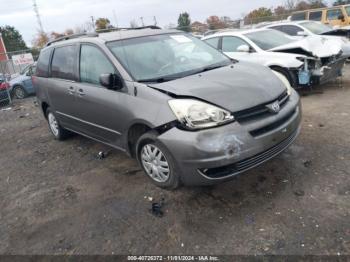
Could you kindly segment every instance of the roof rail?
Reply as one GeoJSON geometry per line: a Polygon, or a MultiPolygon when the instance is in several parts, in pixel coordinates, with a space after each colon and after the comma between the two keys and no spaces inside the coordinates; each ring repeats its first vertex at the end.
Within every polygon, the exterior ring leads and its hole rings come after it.
{"type": "Polygon", "coordinates": [[[163,28],[153,25],[148,25],[150,26],[134,27],[135,28],[127,27],[111,27],[111,28],[95,30],[96,33],[102,33],[115,31],[126,30],[133,30],[150,29],[161,29],[163,28]]]}
{"type": "Polygon", "coordinates": [[[84,37],[94,37],[98,36],[98,33],[82,33],[78,34],[74,34],[66,36],[60,37],[51,41],[49,41],[46,45],[46,46],[50,46],[51,44],[65,40],[73,39],[82,37],[86,36],[84,37]]]}
{"type": "Polygon", "coordinates": [[[103,33],[115,31],[126,30],[131,30],[150,29],[161,29],[160,27],[152,25],[148,26],[139,27],[131,28],[122,28],[118,27],[118,28],[113,27],[105,29],[96,30],[95,32],[86,33],[74,34],[66,36],[60,37],[51,41],[49,41],[46,45],[46,46],[50,46],[51,44],[65,40],[68,40],[83,37],[94,37],[98,36],[99,33],[103,33]]]}

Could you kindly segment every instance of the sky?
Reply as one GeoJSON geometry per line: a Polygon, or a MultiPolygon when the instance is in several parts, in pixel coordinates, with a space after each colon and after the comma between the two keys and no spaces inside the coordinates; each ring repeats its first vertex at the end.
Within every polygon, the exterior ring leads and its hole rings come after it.
{"type": "MultiPolygon", "coordinates": [[[[234,19],[240,18],[251,10],[262,6],[270,8],[283,4],[285,0],[130,0],[126,1],[118,0],[43,0],[36,0],[43,25],[44,31],[49,32],[53,31],[62,32],[68,28],[73,28],[91,22],[91,16],[96,18],[101,17],[107,17],[113,25],[128,27],[132,19],[141,24],[140,17],[144,17],[144,24],[153,24],[153,18],[155,15],[159,26],[169,25],[171,23],[176,24],[179,13],[186,11],[189,12],[192,21],[199,21],[203,22],[209,15],[228,16],[234,19]]],[[[0,26],[9,25],[13,26],[19,30],[28,46],[31,46],[32,41],[39,28],[35,14],[33,10],[33,0],[0,0],[1,11],[0,12],[0,26]]]]}

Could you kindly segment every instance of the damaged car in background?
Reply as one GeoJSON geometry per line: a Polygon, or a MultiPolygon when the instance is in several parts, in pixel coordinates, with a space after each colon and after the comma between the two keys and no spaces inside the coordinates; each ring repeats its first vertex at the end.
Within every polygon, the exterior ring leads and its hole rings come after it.
{"type": "Polygon", "coordinates": [[[334,38],[335,37],[344,39],[343,42],[347,45],[350,43],[348,39],[350,38],[350,29],[346,27],[340,28],[324,24],[320,22],[314,21],[305,20],[303,21],[293,21],[271,22],[258,24],[255,28],[268,28],[277,30],[283,32],[296,39],[301,39],[304,37],[317,35],[322,36],[334,38]]]}
{"type": "Polygon", "coordinates": [[[222,51],[231,58],[239,60],[252,62],[264,65],[284,75],[289,81],[292,87],[296,88],[306,86],[323,84],[336,78],[342,75],[342,70],[349,53],[344,53],[341,42],[337,39],[327,39],[317,36],[305,38],[299,41],[291,38],[288,35],[273,29],[250,29],[248,30],[232,30],[222,31],[203,38],[203,40],[217,49],[222,51]]]}
{"type": "Polygon", "coordinates": [[[163,188],[174,189],[181,184],[190,185],[208,185],[225,181],[274,157],[285,150],[296,138],[300,132],[301,109],[299,96],[281,76],[273,74],[271,70],[258,64],[234,61],[195,37],[176,30],[141,29],[67,37],[50,43],[41,51],[33,81],[37,92],[38,101],[47,120],[53,136],[59,140],[64,139],[71,131],[99,141],[126,152],[137,160],[144,171],[154,184],[163,188]]]}

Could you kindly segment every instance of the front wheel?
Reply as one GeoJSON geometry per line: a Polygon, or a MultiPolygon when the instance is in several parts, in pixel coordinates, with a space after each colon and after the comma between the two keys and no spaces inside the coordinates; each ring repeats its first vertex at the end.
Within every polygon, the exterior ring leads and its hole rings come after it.
{"type": "Polygon", "coordinates": [[[162,188],[167,189],[174,189],[178,188],[180,184],[180,179],[176,167],[175,162],[171,155],[165,147],[156,140],[156,135],[152,133],[146,133],[145,135],[141,136],[137,144],[137,156],[139,163],[146,174],[152,181],[156,185],[162,188]]]}

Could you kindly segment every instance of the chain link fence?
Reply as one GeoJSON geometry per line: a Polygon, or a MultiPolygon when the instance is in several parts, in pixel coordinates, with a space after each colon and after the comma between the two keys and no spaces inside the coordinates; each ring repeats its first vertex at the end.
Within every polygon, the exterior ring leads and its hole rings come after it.
{"type": "Polygon", "coordinates": [[[19,55],[28,53],[32,54],[34,60],[37,60],[38,55],[40,51],[34,50],[29,49],[27,50],[22,50],[13,52],[1,53],[1,55],[5,55],[9,59],[0,61],[0,109],[4,109],[4,107],[11,106],[13,100],[12,87],[9,82],[19,76],[22,72],[24,68],[28,67],[28,64],[15,64],[12,58],[15,55],[19,55]]]}

